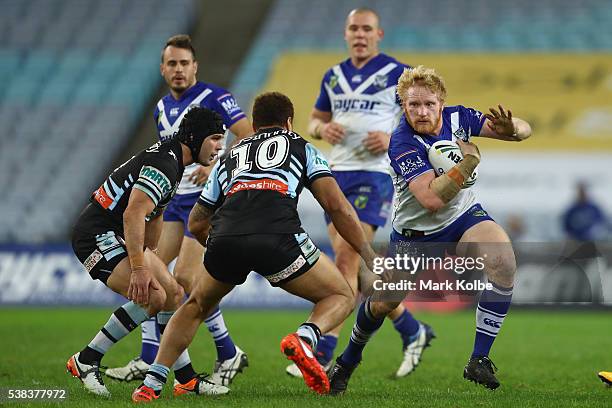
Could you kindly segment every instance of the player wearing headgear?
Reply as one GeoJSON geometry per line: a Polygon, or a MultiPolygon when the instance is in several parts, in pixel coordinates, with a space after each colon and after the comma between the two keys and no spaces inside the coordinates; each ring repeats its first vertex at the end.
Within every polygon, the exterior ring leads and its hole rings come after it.
{"type": "Polygon", "coordinates": [[[298,366],[308,387],[321,394],[329,392],[327,375],[313,354],[321,334],[337,325],[348,316],[354,306],[354,293],[331,260],[316,247],[302,227],[297,210],[298,197],[304,187],[308,188],[329,215],[338,231],[371,268],[375,255],[360,226],[355,211],[344,197],[330,171],[326,160],[315,147],[292,131],[293,105],[286,96],[276,92],[261,94],[255,99],[253,110],[254,135],[239,142],[214,167],[198,202],[190,214],[189,227],[200,242],[208,244],[204,260],[205,272],[188,300],[174,315],[162,340],[156,361],[151,367],[143,384],[134,391],[132,398],[136,402],[157,400],[168,375],[169,368],[192,340],[199,325],[219,301],[237,285],[243,284],[252,270],[264,276],[271,284],[315,303],[309,319],[281,341],[281,351],[298,366]]]}
{"type": "MultiPolygon", "coordinates": [[[[345,23],[345,39],[350,57],[326,72],[322,81],[319,95],[311,114],[308,131],[315,138],[325,140],[333,146],[330,156],[330,166],[343,192],[358,214],[363,229],[369,241],[373,240],[377,228],[384,226],[390,214],[393,195],[393,186],[389,171],[389,161],[386,155],[391,133],[401,116],[401,108],[397,100],[395,90],[398,78],[407,66],[379,51],[378,45],[384,35],[376,12],[368,8],[358,8],[350,11],[345,23]]],[[[396,377],[403,377],[412,372],[419,362],[424,349],[435,335],[430,327],[418,321],[400,304],[389,316],[402,339],[403,360],[396,373],[396,377]]],[[[355,292],[358,286],[359,256],[338,233],[327,217],[328,232],[334,253],[336,264],[355,292]]],[[[317,357],[328,369],[333,362],[333,356],[342,324],[324,335],[317,349],[317,357]]],[[[289,366],[286,372],[297,377],[299,373],[295,366],[289,366]]]]}
{"type": "MultiPolygon", "coordinates": [[[[115,292],[131,300],[114,312],[108,321],[87,346],[67,360],[67,371],[81,380],[86,390],[95,394],[108,397],[110,393],[104,384],[99,370],[101,359],[110,348],[148,318],[159,313],[169,319],[181,303],[183,293],[165,265],[153,251],[157,246],[161,227],[162,213],[176,192],[185,166],[195,162],[209,166],[222,148],[226,128],[220,115],[207,109],[197,107],[189,111],[182,120],[176,135],[164,142],[160,142],[140,152],[113,171],[104,182],[92,195],[89,203],[78,218],[73,230],[72,245],[77,258],[81,261],[93,279],[99,280],[115,292]]],[[[229,391],[226,387],[215,384],[197,376],[185,351],[174,366],[176,379],[183,384],[191,383],[199,392],[211,394],[223,394],[229,391]]]]}
{"type": "MultiPolygon", "coordinates": [[[[230,92],[213,84],[197,81],[198,63],[196,59],[195,50],[188,35],[176,35],[168,39],[162,50],[160,71],[170,90],[168,94],[158,101],[154,115],[160,140],[165,140],[175,133],[184,115],[192,106],[203,106],[220,114],[225,125],[239,138],[249,135],[253,132],[250,123],[230,92]]],[[[189,213],[197,200],[211,168],[194,163],[186,167],[175,196],[164,213],[162,228],[157,254],[164,263],[168,264],[177,259],[173,272],[176,280],[187,293],[191,292],[195,279],[201,272],[204,249],[188,230],[187,225],[189,213]]],[[[239,372],[248,364],[247,355],[233,343],[220,310],[215,308],[205,322],[216,346],[217,356],[211,379],[219,384],[228,385],[239,372]]],[[[142,324],[142,347],[140,356],[132,359],[126,366],[106,369],[105,374],[112,378],[125,381],[142,380],[149,367],[154,360],[159,344],[155,317],[142,324]]],[[[167,323],[165,316],[158,316],[163,324],[167,323]]]]}
{"type": "MultiPolygon", "coordinates": [[[[405,70],[398,82],[397,92],[404,110],[404,116],[392,135],[388,154],[394,171],[394,183],[397,194],[390,245],[392,249],[409,246],[427,250],[427,243],[445,242],[457,243],[457,255],[483,259],[485,273],[492,286],[481,293],[476,312],[476,332],[473,352],[464,370],[463,377],[493,390],[500,385],[495,375],[495,367],[489,357],[489,352],[510,307],[516,267],[515,256],[508,236],[477,202],[473,192],[462,188],[480,161],[480,154],[475,144],[461,140],[468,140],[471,135],[510,141],[522,141],[530,136],[531,129],[528,123],[512,116],[510,111],[490,109],[491,113],[484,115],[479,111],[461,106],[445,107],[446,89],[442,78],[432,69],[420,66],[410,70],[405,70]],[[428,151],[433,143],[440,140],[457,141],[463,154],[463,160],[448,171],[437,177],[429,160],[428,151]],[[470,247],[465,243],[482,243],[470,247]]],[[[346,390],[350,376],[361,360],[363,347],[382,324],[385,316],[397,306],[397,301],[376,301],[368,298],[360,307],[348,346],[338,358],[330,374],[331,393],[338,394],[346,390]]]]}

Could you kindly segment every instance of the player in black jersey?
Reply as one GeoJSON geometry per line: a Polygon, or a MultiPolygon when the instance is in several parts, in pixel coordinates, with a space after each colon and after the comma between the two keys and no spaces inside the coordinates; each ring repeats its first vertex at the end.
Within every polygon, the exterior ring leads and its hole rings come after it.
{"type": "Polygon", "coordinates": [[[323,394],[329,392],[329,382],[323,369],[312,353],[321,334],[339,324],[353,310],[355,295],[333,262],[316,247],[301,226],[297,210],[298,197],[304,186],[308,188],[330,216],[339,233],[344,237],[371,267],[375,254],[367,241],[354,209],[343,195],[329,169],[327,162],[316,148],[292,131],[293,105],[286,96],[275,92],[259,95],[253,105],[253,123],[257,133],[238,142],[214,167],[197,204],[190,214],[189,227],[200,243],[207,245],[204,263],[206,269],[188,300],[173,316],[162,339],[156,361],[151,367],[142,385],[135,390],[132,397],[133,401],[149,401],[158,398],[171,366],[190,343],[203,320],[227,293],[246,280],[247,275],[253,270],[262,275],[274,286],[278,286],[315,304],[310,318],[298,328],[297,332],[287,335],[281,342],[281,350],[300,367],[307,385],[316,392],[323,394]]]}
{"type": "MultiPolygon", "coordinates": [[[[185,166],[195,162],[208,166],[223,147],[225,127],[220,115],[207,109],[197,107],[189,111],[185,116],[176,135],[169,142],[158,143],[139,153],[113,171],[103,184],[92,194],[90,202],[82,212],[74,228],[72,243],[76,255],[93,278],[101,281],[117,293],[131,300],[115,311],[104,326],[84,349],[70,358],[67,363],[67,368],[70,373],[81,380],[87,390],[98,395],[111,396],[100,376],[99,368],[101,359],[111,346],[135,328],[143,321],[158,313],[172,314],[180,304],[183,294],[167,267],[154,253],[161,228],[161,213],[174,194],[181,178],[185,166]]],[[[187,382],[196,377],[190,362],[174,373],[187,382]]],[[[228,393],[228,388],[200,381],[209,393],[228,393]]]]}

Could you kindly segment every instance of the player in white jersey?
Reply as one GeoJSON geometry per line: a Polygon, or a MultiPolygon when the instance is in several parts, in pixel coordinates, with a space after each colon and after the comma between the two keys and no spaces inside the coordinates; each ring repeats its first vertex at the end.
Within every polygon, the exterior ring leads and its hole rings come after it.
{"type": "MultiPolygon", "coordinates": [[[[225,124],[239,139],[252,134],[251,124],[236,102],[231,93],[215,85],[197,81],[198,64],[190,37],[186,35],[177,35],[168,39],[162,51],[161,57],[160,72],[171,91],[157,103],[154,116],[161,141],[169,139],[177,130],[181,119],[192,106],[202,106],[217,112],[222,116],[225,124]]],[[[211,168],[194,164],[186,167],[176,194],[164,214],[164,221],[157,251],[160,258],[167,264],[177,259],[173,272],[177,281],[188,294],[192,291],[196,277],[203,273],[202,263],[204,248],[189,232],[187,226],[189,213],[197,200],[206,181],[211,168]]],[[[214,340],[218,352],[212,376],[212,381],[227,386],[237,374],[248,364],[246,354],[233,343],[220,310],[216,309],[205,322],[214,340]]],[[[142,350],[140,356],[130,361],[125,367],[107,369],[106,375],[112,378],[125,381],[142,380],[150,365],[154,361],[159,345],[159,336],[155,317],[142,324],[142,350]]]]}
{"type": "MultiPolygon", "coordinates": [[[[488,355],[510,306],[516,268],[516,263],[511,243],[506,233],[482,208],[471,191],[462,188],[480,161],[480,153],[473,143],[461,141],[477,136],[509,141],[520,141],[530,137],[531,129],[527,122],[514,117],[500,106],[484,116],[480,111],[460,106],[445,107],[446,89],[443,80],[431,69],[420,66],[403,73],[399,80],[397,89],[405,114],[392,135],[389,150],[397,195],[391,238],[391,255],[412,248],[412,255],[429,255],[436,243],[452,243],[457,255],[480,259],[491,287],[482,291],[476,311],[476,334],[473,352],[464,370],[464,378],[494,390],[499,386],[494,367],[488,355]],[[463,160],[446,172],[437,176],[429,160],[428,152],[434,142],[441,140],[456,141],[463,154],[463,160]]],[[[331,392],[337,394],[345,392],[351,374],[361,360],[362,351],[369,339],[383,323],[384,317],[394,309],[399,302],[378,298],[368,298],[360,307],[349,344],[337,361],[330,374],[331,392]]]]}
{"type": "MultiPolygon", "coordinates": [[[[385,225],[390,212],[393,195],[393,187],[389,172],[389,160],[386,155],[391,133],[401,115],[401,107],[397,100],[395,91],[397,80],[407,66],[380,52],[378,45],[384,35],[376,12],[367,8],[357,8],[348,14],[345,25],[345,36],[349,58],[327,71],[322,81],[320,93],[310,117],[309,132],[314,138],[325,140],[333,146],[329,159],[331,168],[343,192],[356,211],[369,241],[373,240],[377,228],[385,225]]],[[[423,350],[434,336],[430,327],[418,321],[400,304],[389,316],[402,339],[403,360],[396,374],[398,378],[411,373],[419,362],[423,350]]],[[[353,289],[357,292],[360,263],[359,255],[339,235],[327,216],[328,232],[334,253],[336,264],[353,289]]],[[[317,348],[317,356],[321,364],[329,368],[333,361],[333,354],[342,325],[323,336],[317,348]]],[[[294,375],[300,375],[295,366],[288,366],[287,373],[294,375]]]]}

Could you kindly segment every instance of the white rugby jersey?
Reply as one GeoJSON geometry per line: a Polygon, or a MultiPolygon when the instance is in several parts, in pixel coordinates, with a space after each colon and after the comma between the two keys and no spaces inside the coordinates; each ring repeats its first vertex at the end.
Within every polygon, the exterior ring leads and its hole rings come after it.
{"type": "MultiPolygon", "coordinates": [[[[154,113],[154,117],[157,125],[160,141],[168,140],[173,134],[177,132],[181,121],[189,109],[193,106],[201,106],[215,111],[221,115],[225,124],[228,128],[246,116],[236,102],[232,94],[220,87],[198,81],[195,85],[190,88],[177,101],[170,93],[159,100],[154,113]]],[[[195,163],[186,167],[177,191],[177,195],[201,192],[202,188],[189,180],[193,172],[198,168],[199,164],[195,163]]]]}
{"type": "Polygon", "coordinates": [[[332,113],[332,120],[345,128],[345,137],[343,141],[332,148],[329,159],[332,170],[341,171],[363,170],[389,173],[389,161],[386,154],[373,155],[362,144],[369,131],[380,131],[390,134],[397,125],[402,110],[396,95],[397,82],[404,69],[409,67],[386,55],[381,53],[368,62],[363,68],[357,69],[352,63],[350,58],[328,70],[322,80],[320,93],[314,107],[319,110],[332,113]]]}
{"type": "Polygon", "coordinates": [[[466,139],[470,136],[477,136],[480,132],[485,119],[484,115],[479,111],[461,106],[444,107],[442,114],[443,125],[440,134],[436,136],[425,135],[417,133],[407,122],[404,116],[400,119],[400,123],[392,134],[389,150],[389,157],[391,161],[392,175],[396,196],[393,215],[393,227],[397,232],[401,233],[403,229],[422,231],[428,234],[438,232],[445,228],[467,211],[476,201],[474,193],[469,189],[463,189],[446,205],[433,214],[423,207],[409,190],[409,184],[411,180],[428,171],[434,171],[428,159],[428,151],[432,144],[439,140],[449,140],[466,139]]]}

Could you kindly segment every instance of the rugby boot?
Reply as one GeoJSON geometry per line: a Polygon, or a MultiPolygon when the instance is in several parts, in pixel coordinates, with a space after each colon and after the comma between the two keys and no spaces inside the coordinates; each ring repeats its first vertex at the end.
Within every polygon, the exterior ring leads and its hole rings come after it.
{"type": "Polygon", "coordinates": [[[246,353],[237,346],[235,346],[236,350],[236,356],[221,362],[217,360],[210,380],[216,384],[226,386],[230,384],[236,376],[239,373],[243,372],[244,368],[248,367],[248,358],[246,353]]]}
{"type": "Polygon", "coordinates": [[[230,389],[222,385],[216,384],[210,380],[210,376],[204,373],[200,373],[183,385],[175,379],[174,384],[173,394],[175,397],[190,393],[198,395],[205,395],[209,396],[224,395],[229,393],[230,389]]]}
{"type": "Polygon", "coordinates": [[[406,376],[415,370],[419,363],[425,348],[429,347],[431,342],[436,337],[432,328],[425,323],[419,322],[419,330],[416,335],[414,340],[405,346],[403,350],[403,360],[396,373],[396,377],[399,378],[406,376]]]}
{"type": "Polygon", "coordinates": [[[137,388],[136,388],[132,394],[132,401],[136,403],[140,403],[145,402],[143,403],[151,402],[154,400],[159,398],[159,394],[155,392],[152,388],[148,387],[142,384],[137,388]]]}
{"type": "Polygon", "coordinates": [[[348,387],[348,383],[353,372],[358,365],[351,367],[341,364],[341,356],[336,359],[335,365],[331,368],[329,376],[330,384],[330,395],[339,395],[344,393],[348,387]]]}
{"type": "Polygon", "coordinates": [[[66,368],[69,373],[76,378],[78,378],[83,384],[86,390],[94,394],[109,398],[111,395],[104,383],[101,376],[99,364],[93,363],[95,364],[90,365],[79,362],[78,358],[81,353],[77,353],[70,357],[66,364],[66,368]]]}
{"type": "Polygon", "coordinates": [[[314,356],[311,346],[299,337],[297,333],[291,333],[284,337],[281,342],[281,350],[289,360],[293,361],[300,371],[307,386],[314,391],[322,395],[329,393],[330,387],[328,378],[323,368],[314,356]]]}
{"type": "Polygon", "coordinates": [[[480,384],[489,389],[494,390],[498,388],[500,384],[495,375],[497,368],[493,362],[486,356],[482,356],[478,357],[471,357],[464,369],[463,377],[468,380],[480,384]]]}
{"type": "Polygon", "coordinates": [[[147,371],[149,370],[150,365],[143,360],[139,357],[136,357],[128,362],[125,366],[121,367],[111,368],[106,369],[104,374],[108,377],[119,381],[123,381],[128,382],[137,380],[141,381],[145,379],[147,371]]]}

